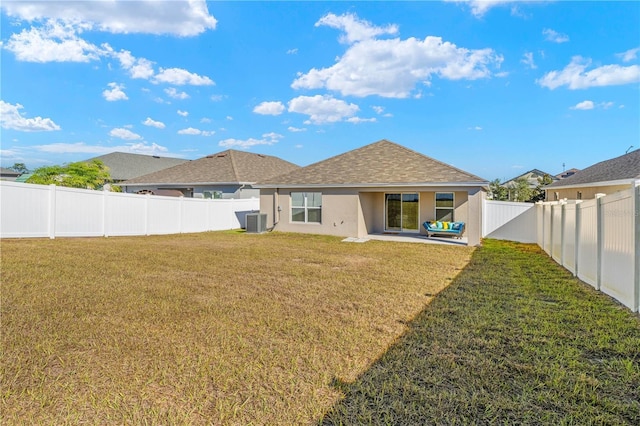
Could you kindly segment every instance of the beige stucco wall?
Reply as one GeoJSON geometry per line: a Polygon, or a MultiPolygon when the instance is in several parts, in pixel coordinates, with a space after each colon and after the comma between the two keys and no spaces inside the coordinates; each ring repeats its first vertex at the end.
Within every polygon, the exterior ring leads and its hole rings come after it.
{"type": "Polygon", "coordinates": [[[441,188],[431,191],[425,191],[421,188],[373,188],[359,191],[355,189],[296,189],[292,192],[322,192],[322,224],[290,222],[290,189],[276,191],[272,189],[262,189],[260,199],[261,213],[267,213],[267,225],[270,229],[277,222],[274,229],[283,232],[296,232],[357,237],[361,238],[371,233],[384,233],[385,208],[384,193],[418,192],[420,196],[419,213],[419,223],[420,233],[425,234],[422,222],[435,219],[435,192],[454,192],[454,220],[466,222],[465,235],[473,246],[480,243],[481,231],[481,216],[483,191],[476,188],[468,188],[453,191],[449,188],[441,188]],[[280,205],[280,212],[276,209],[280,205]]]}
{"type": "Polygon", "coordinates": [[[599,193],[604,194],[611,194],[619,191],[628,189],[631,185],[613,185],[611,186],[581,187],[562,189],[553,189],[553,188],[546,190],[546,201],[553,201],[565,199],[572,200],[578,199],[578,192],[582,192],[582,200],[586,200],[595,198],[595,195],[599,193]],[[557,198],[555,197],[555,193],[557,193],[557,198]]]}
{"type": "Polygon", "coordinates": [[[358,232],[364,222],[364,218],[360,203],[358,192],[352,189],[325,189],[311,189],[279,190],[277,197],[274,197],[275,190],[262,190],[260,199],[261,213],[267,213],[267,226],[271,228],[274,224],[274,217],[277,221],[275,230],[286,232],[295,232],[342,236],[366,236],[366,231],[358,232]],[[291,212],[290,197],[291,192],[322,192],[322,216],[321,223],[306,223],[292,222],[290,218],[291,212]],[[281,210],[278,215],[277,207],[274,203],[275,198],[281,210]]]}

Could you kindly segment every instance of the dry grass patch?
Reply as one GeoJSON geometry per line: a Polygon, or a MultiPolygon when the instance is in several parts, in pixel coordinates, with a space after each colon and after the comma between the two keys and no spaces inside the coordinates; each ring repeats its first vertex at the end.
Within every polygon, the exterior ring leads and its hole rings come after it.
{"type": "Polygon", "coordinates": [[[467,263],[474,249],[455,246],[408,244],[372,241],[365,244],[341,243],[339,238],[288,234],[255,235],[231,232],[168,236],[99,239],[3,240],[1,308],[2,331],[0,375],[3,424],[140,423],[186,424],[300,424],[317,422],[342,394],[331,385],[332,381],[350,382],[360,375],[406,330],[406,325],[467,263]]]}

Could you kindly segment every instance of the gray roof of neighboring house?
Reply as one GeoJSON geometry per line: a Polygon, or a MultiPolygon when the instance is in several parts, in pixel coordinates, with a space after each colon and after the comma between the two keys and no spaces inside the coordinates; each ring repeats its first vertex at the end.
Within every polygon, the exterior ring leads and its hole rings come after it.
{"type": "Polygon", "coordinates": [[[122,183],[124,185],[180,184],[252,184],[262,179],[266,179],[277,174],[289,172],[300,167],[277,157],[234,150],[227,150],[166,169],[135,178],[122,183]]]}
{"type": "Polygon", "coordinates": [[[577,172],[571,176],[553,183],[545,188],[555,188],[603,182],[602,183],[626,180],[630,180],[640,179],[640,149],[618,157],[600,162],[577,172]]]}
{"type": "Polygon", "coordinates": [[[413,184],[466,184],[484,186],[488,184],[486,180],[387,140],[382,140],[374,143],[310,165],[286,174],[279,175],[259,182],[258,187],[289,186],[301,186],[305,185],[318,186],[367,186],[396,184],[400,185],[413,184]]]}
{"type": "Polygon", "coordinates": [[[113,152],[113,153],[91,158],[84,162],[90,162],[94,160],[101,160],[109,169],[111,178],[115,181],[120,181],[134,178],[190,161],[179,158],[165,157],[119,152],[113,152]]]}
{"type": "Polygon", "coordinates": [[[0,175],[7,177],[17,177],[21,175],[21,173],[19,172],[14,171],[14,170],[2,167],[0,167],[0,175]]]}
{"type": "Polygon", "coordinates": [[[526,178],[531,186],[536,186],[539,184],[538,177],[543,177],[547,174],[554,182],[559,179],[555,176],[545,172],[538,169],[533,169],[513,178],[502,183],[503,186],[512,187],[516,186],[516,180],[522,178],[526,178]]]}

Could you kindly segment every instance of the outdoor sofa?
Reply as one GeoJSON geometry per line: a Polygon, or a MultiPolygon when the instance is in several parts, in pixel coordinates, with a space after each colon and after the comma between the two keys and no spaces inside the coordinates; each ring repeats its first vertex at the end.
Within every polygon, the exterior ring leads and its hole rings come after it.
{"type": "Polygon", "coordinates": [[[464,232],[465,224],[464,222],[457,222],[435,221],[427,221],[422,224],[427,233],[427,237],[431,237],[433,235],[448,235],[460,238],[464,232]]]}

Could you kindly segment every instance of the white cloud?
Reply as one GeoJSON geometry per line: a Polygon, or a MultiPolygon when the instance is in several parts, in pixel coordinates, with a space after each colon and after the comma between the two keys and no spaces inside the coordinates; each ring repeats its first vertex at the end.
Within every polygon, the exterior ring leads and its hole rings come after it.
{"type": "Polygon", "coordinates": [[[380,106],[372,106],[372,109],[378,114],[382,114],[384,111],[384,107],[380,106]]]}
{"type": "Polygon", "coordinates": [[[125,85],[114,83],[116,82],[112,82],[107,85],[112,89],[107,89],[102,92],[103,97],[108,101],[128,100],[127,96],[122,89],[124,89],[125,85]]]}
{"type": "Polygon", "coordinates": [[[470,5],[471,11],[473,15],[479,18],[483,16],[488,10],[497,6],[504,5],[511,3],[520,3],[521,0],[460,0],[444,0],[446,1],[460,3],[466,3],[470,5]]]}
{"type": "Polygon", "coordinates": [[[231,116],[226,116],[226,120],[231,121],[233,121],[233,117],[231,116]]]}
{"type": "Polygon", "coordinates": [[[490,66],[499,68],[503,58],[491,49],[472,50],[458,47],[453,43],[445,42],[439,37],[428,36],[423,40],[411,38],[405,40],[397,39],[380,40],[372,39],[358,42],[348,48],[344,55],[331,67],[319,69],[314,68],[305,74],[300,74],[290,87],[297,89],[318,89],[323,88],[340,92],[344,96],[363,96],[376,95],[389,98],[408,98],[418,83],[429,85],[433,75],[450,80],[487,78],[491,76],[490,66]]]}
{"type": "Polygon", "coordinates": [[[528,67],[532,69],[536,69],[538,67],[537,66],[534,61],[532,52],[525,52],[520,62],[528,66],[528,67]]]}
{"type": "Polygon", "coordinates": [[[161,129],[163,129],[166,127],[164,123],[159,121],[156,121],[150,118],[150,117],[146,117],[148,118],[142,123],[147,126],[154,127],[161,129]]]}
{"type": "Polygon", "coordinates": [[[216,131],[205,131],[191,127],[188,128],[179,130],[177,133],[181,135],[194,135],[207,136],[211,136],[216,133],[214,132],[216,131]]]}
{"type": "Polygon", "coordinates": [[[610,65],[604,65],[586,72],[586,68],[591,64],[591,60],[585,59],[579,56],[572,57],[570,64],[560,71],[552,71],[546,74],[536,82],[541,86],[552,90],[565,85],[572,90],[606,86],[621,85],[640,82],[640,66],[634,65],[625,67],[616,64],[610,65]]]}
{"type": "MultiPolygon", "coordinates": [[[[78,37],[76,32],[81,32],[82,28],[57,21],[49,20],[42,26],[38,28],[23,29],[20,33],[11,35],[5,48],[15,54],[16,58],[20,61],[45,63],[50,62],[88,62],[97,60],[104,52],[96,46],[78,37]]],[[[9,4],[13,4],[17,2],[4,2],[3,7],[9,4]]]]}
{"type": "Polygon", "coordinates": [[[172,98],[181,100],[188,99],[190,96],[185,92],[179,92],[174,88],[168,88],[163,90],[165,93],[172,98]]]}
{"type": "Polygon", "coordinates": [[[479,126],[475,126],[473,127],[469,127],[468,130],[482,131],[483,129],[483,128],[479,126]]]}
{"type": "Polygon", "coordinates": [[[273,132],[269,132],[271,133],[266,133],[262,135],[262,137],[268,139],[277,140],[283,138],[283,135],[273,132]]]}
{"type": "Polygon", "coordinates": [[[155,83],[166,83],[180,86],[183,85],[192,85],[199,86],[214,85],[215,83],[208,77],[199,75],[180,68],[168,68],[166,69],[160,68],[160,72],[153,77],[152,81],[155,83]]]}
{"type": "Polygon", "coordinates": [[[208,118],[204,117],[200,120],[200,123],[211,123],[212,120],[208,118]]]}
{"type": "Polygon", "coordinates": [[[609,101],[605,102],[601,102],[597,104],[590,100],[586,100],[578,103],[574,106],[570,107],[571,110],[591,110],[596,108],[601,109],[609,109],[614,106],[614,102],[609,101]]]}
{"type": "Polygon", "coordinates": [[[115,137],[126,140],[139,140],[143,138],[139,135],[125,128],[113,128],[109,133],[110,136],[115,137]]]}
{"type": "Polygon", "coordinates": [[[371,118],[349,117],[346,121],[355,124],[357,124],[369,122],[376,122],[377,120],[375,117],[371,118]]]}
{"type": "Polygon", "coordinates": [[[132,33],[171,34],[179,36],[194,36],[210,29],[215,29],[217,20],[209,14],[206,2],[202,0],[176,0],[164,2],[159,6],[155,0],[139,0],[137,1],[72,1],[68,2],[46,1],[11,1],[3,2],[2,9],[8,16],[30,21],[36,21],[50,18],[69,22],[80,23],[92,29],[112,33],[132,33]]]}
{"type": "Polygon", "coordinates": [[[24,108],[21,104],[17,104],[13,105],[0,100],[0,128],[8,129],[26,132],[49,131],[54,131],[62,129],[54,121],[49,118],[36,117],[32,118],[26,118],[22,115],[20,110],[24,108]]]}
{"type": "Polygon", "coordinates": [[[221,147],[230,148],[234,148],[249,149],[254,146],[263,145],[275,145],[278,141],[277,139],[269,138],[257,139],[251,138],[244,140],[230,138],[220,141],[218,145],[221,147]]]}
{"type": "Polygon", "coordinates": [[[565,34],[559,33],[552,29],[547,28],[543,29],[542,33],[545,37],[545,40],[557,43],[561,43],[568,42],[569,40],[569,36],[565,34]]]}
{"type": "Polygon", "coordinates": [[[285,53],[290,54],[296,54],[298,53],[298,49],[296,48],[292,48],[294,49],[290,49],[285,53]]]}
{"type": "Polygon", "coordinates": [[[177,114],[183,117],[187,117],[189,114],[187,111],[177,110],[177,114]]]}
{"type": "Polygon", "coordinates": [[[359,107],[354,104],[349,104],[342,100],[336,99],[328,95],[318,95],[314,96],[300,96],[289,101],[289,107],[287,111],[309,115],[309,120],[305,124],[311,123],[316,124],[321,124],[341,121],[345,119],[353,116],[359,111],[359,107]]]}
{"type": "Polygon", "coordinates": [[[304,132],[308,130],[305,128],[298,128],[291,126],[287,128],[287,130],[294,133],[299,132],[304,132]]]}
{"type": "Polygon", "coordinates": [[[338,16],[332,13],[329,13],[321,18],[315,25],[316,27],[321,26],[327,26],[341,30],[345,33],[340,38],[341,42],[349,44],[359,41],[371,39],[377,36],[387,34],[395,34],[399,31],[397,25],[389,25],[385,27],[376,27],[369,22],[361,19],[355,14],[349,13],[338,16]]]}
{"type": "Polygon", "coordinates": [[[154,62],[148,60],[144,58],[136,58],[129,51],[123,50],[116,52],[109,46],[105,44],[103,47],[106,52],[113,57],[115,57],[120,63],[121,67],[129,72],[131,78],[138,79],[150,79],[155,73],[153,66],[154,62]]]}
{"type": "Polygon", "coordinates": [[[263,102],[256,106],[253,110],[253,112],[258,114],[265,115],[280,115],[285,110],[285,106],[279,101],[274,101],[272,102],[263,102]]]}
{"type": "Polygon", "coordinates": [[[640,51],[640,47],[630,49],[624,52],[615,55],[621,58],[623,62],[628,62],[632,61],[636,59],[640,51]]]}
{"type": "Polygon", "coordinates": [[[143,142],[139,143],[135,143],[118,146],[88,145],[82,141],[77,143],[57,143],[42,145],[38,145],[31,147],[38,151],[50,153],[57,153],[61,154],[70,153],[98,154],[107,154],[115,151],[122,152],[145,154],[149,155],[162,153],[168,151],[168,149],[155,143],[149,144],[143,142]]]}

